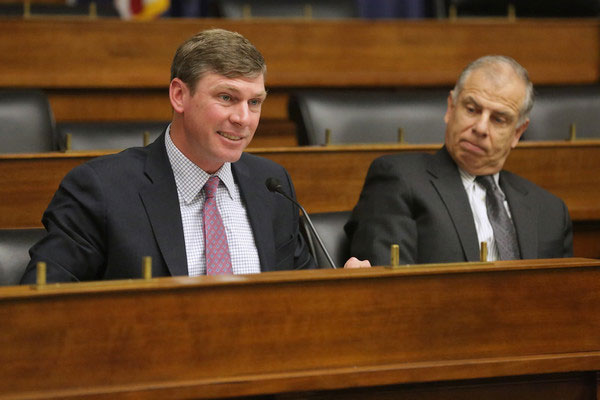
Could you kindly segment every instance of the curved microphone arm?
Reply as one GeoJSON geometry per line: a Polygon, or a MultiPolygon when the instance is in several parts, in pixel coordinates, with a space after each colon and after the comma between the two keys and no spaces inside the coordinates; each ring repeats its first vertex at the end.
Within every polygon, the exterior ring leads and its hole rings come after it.
{"type": "Polygon", "coordinates": [[[265,184],[269,191],[278,193],[290,201],[298,207],[302,212],[308,224],[320,247],[323,251],[328,262],[333,269],[337,269],[337,268],[320,237],[313,224],[308,214],[301,204],[291,197],[286,194],[283,189],[279,180],[273,177],[271,177],[266,180],[265,184]]]}

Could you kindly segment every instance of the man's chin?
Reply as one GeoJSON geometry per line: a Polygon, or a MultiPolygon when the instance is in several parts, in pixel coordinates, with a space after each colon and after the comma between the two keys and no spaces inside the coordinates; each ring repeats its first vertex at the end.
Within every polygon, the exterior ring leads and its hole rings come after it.
{"type": "Polygon", "coordinates": [[[498,172],[502,169],[502,165],[498,165],[497,163],[492,163],[479,157],[474,156],[471,154],[462,154],[456,162],[459,167],[466,172],[470,174],[475,176],[484,175],[490,175],[494,174],[498,172]]]}
{"type": "Polygon", "coordinates": [[[228,162],[233,163],[238,161],[241,157],[243,153],[243,149],[238,151],[230,151],[223,155],[222,159],[226,162],[228,162]]]}
{"type": "Polygon", "coordinates": [[[467,165],[466,167],[462,167],[463,170],[474,176],[488,175],[492,175],[500,171],[502,169],[497,167],[488,165],[482,166],[475,166],[467,165]]]}

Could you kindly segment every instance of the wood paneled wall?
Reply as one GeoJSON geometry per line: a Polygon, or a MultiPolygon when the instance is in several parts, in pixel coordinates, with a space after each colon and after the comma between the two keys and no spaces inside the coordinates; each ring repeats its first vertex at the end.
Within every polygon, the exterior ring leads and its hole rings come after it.
{"type": "Polygon", "coordinates": [[[352,20],[319,21],[262,19],[242,20],[212,19],[168,19],[146,22],[109,19],[4,19],[0,25],[0,87],[33,87],[47,90],[58,121],[95,120],[169,120],[171,111],[166,96],[171,59],[179,43],[200,30],[217,27],[238,31],[250,39],[264,54],[268,65],[267,84],[271,93],[263,111],[263,118],[287,119],[286,105],[288,92],[294,88],[317,87],[383,87],[452,85],[462,68],[473,59],[486,54],[504,54],[514,57],[528,69],[535,84],[586,84],[599,82],[600,66],[600,22],[595,19],[569,20],[510,20],[500,19],[430,20],[415,21],[397,20],[382,21],[352,20]]]}

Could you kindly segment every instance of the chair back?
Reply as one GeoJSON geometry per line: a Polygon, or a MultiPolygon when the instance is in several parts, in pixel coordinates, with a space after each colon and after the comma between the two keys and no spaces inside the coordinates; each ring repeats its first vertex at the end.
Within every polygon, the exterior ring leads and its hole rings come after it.
{"type": "Polygon", "coordinates": [[[400,127],[403,132],[403,138],[406,143],[442,143],[444,139],[445,124],[443,119],[446,111],[449,89],[409,89],[397,91],[375,90],[309,90],[296,92],[291,95],[288,108],[290,119],[296,123],[298,141],[300,145],[344,144],[362,143],[398,143],[400,127]],[[326,130],[330,131],[329,143],[326,143],[326,130]]]}
{"type": "Polygon", "coordinates": [[[219,15],[226,18],[234,18],[234,19],[255,17],[268,18],[304,18],[327,19],[352,18],[358,16],[358,10],[355,0],[244,0],[216,0],[216,4],[219,15]]]}
{"type": "Polygon", "coordinates": [[[41,228],[35,228],[31,229],[0,229],[0,286],[5,285],[18,285],[25,271],[30,259],[28,251],[34,244],[44,236],[46,231],[41,228]]]}
{"type": "Polygon", "coordinates": [[[63,17],[118,17],[119,15],[112,2],[102,1],[98,2],[94,2],[94,7],[92,8],[89,1],[77,2],[55,1],[35,0],[30,2],[20,1],[14,1],[0,2],[0,16],[5,17],[18,17],[29,18],[33,16],[41,16],[46,17],[50,16],[63,17]],[[68,3],[76,3],[74,4],[66,4],[68,3]]]}
{"type": "Polygon", "coordinates": [[[58,125],[58,129],[61,139],[61,149],[76,150],[119,150],[131,147],[136,147],[143,146],[152,142],[164,131],[169,122],[152,122],[96,122],[74,123],[62,123],[58,125]],[[147,132],[147,137],[148,143],[144,143],[144,136],[147,132]]]}
{"type": "Polygon", "coordinates": [[[519,17],[536,18],[563,18],[594,17],[599,15],[600,11],[600,0],[573,0],[569,1],[561,0],[546,0],[542,1],[520,0],[439,0],[440,1],[445,1],[447,10],[454,8],[458,17],[506,17],[509,13],[509,7],[514,7],[515,16],[519,17]]]}
{"type": "MultiPolygon", "coordinates": [[[[332,212],[316,213],[310,214],[310,218],[330,256],[338,268],[342,268],[349,257],[349,241],[345,233],[344,228],[345,223],[349,220],[352,211],[342,211],[340,212],[332,212]]],[[[324,253],[319,245],[306,220],[305,216],[302,216],[300,220],[301,231],[319,268],[330,268],[329,263],[324,253]]]]}
{"type": "Polygon", "coordinates": [[[585,85],[583,86],[553,86],[536,88],[536,99],[530,117],[530,123],[523,136],[523,140],[567,140],[570,136],[570,126],[575,123],[576,138],[600,138],[600,85],[585,85]]]}
{"type": "Polygon", "coordinates": [[[47,152],[56,150],[55,120],[46,95],[38,90],[0,90],[0,153],[26,153],[47,152]]]}

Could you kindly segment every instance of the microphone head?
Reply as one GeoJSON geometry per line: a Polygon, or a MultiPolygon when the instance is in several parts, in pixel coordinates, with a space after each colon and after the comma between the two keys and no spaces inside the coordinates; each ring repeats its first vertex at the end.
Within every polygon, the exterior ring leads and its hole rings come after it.
{"type": "Polygon", "coordinates": [[[281,184],[278,179],[273,177],[270,177],[266,180],[265,184],[269,191],[274,192],[280,192],[281,190],[281,184]]]}

